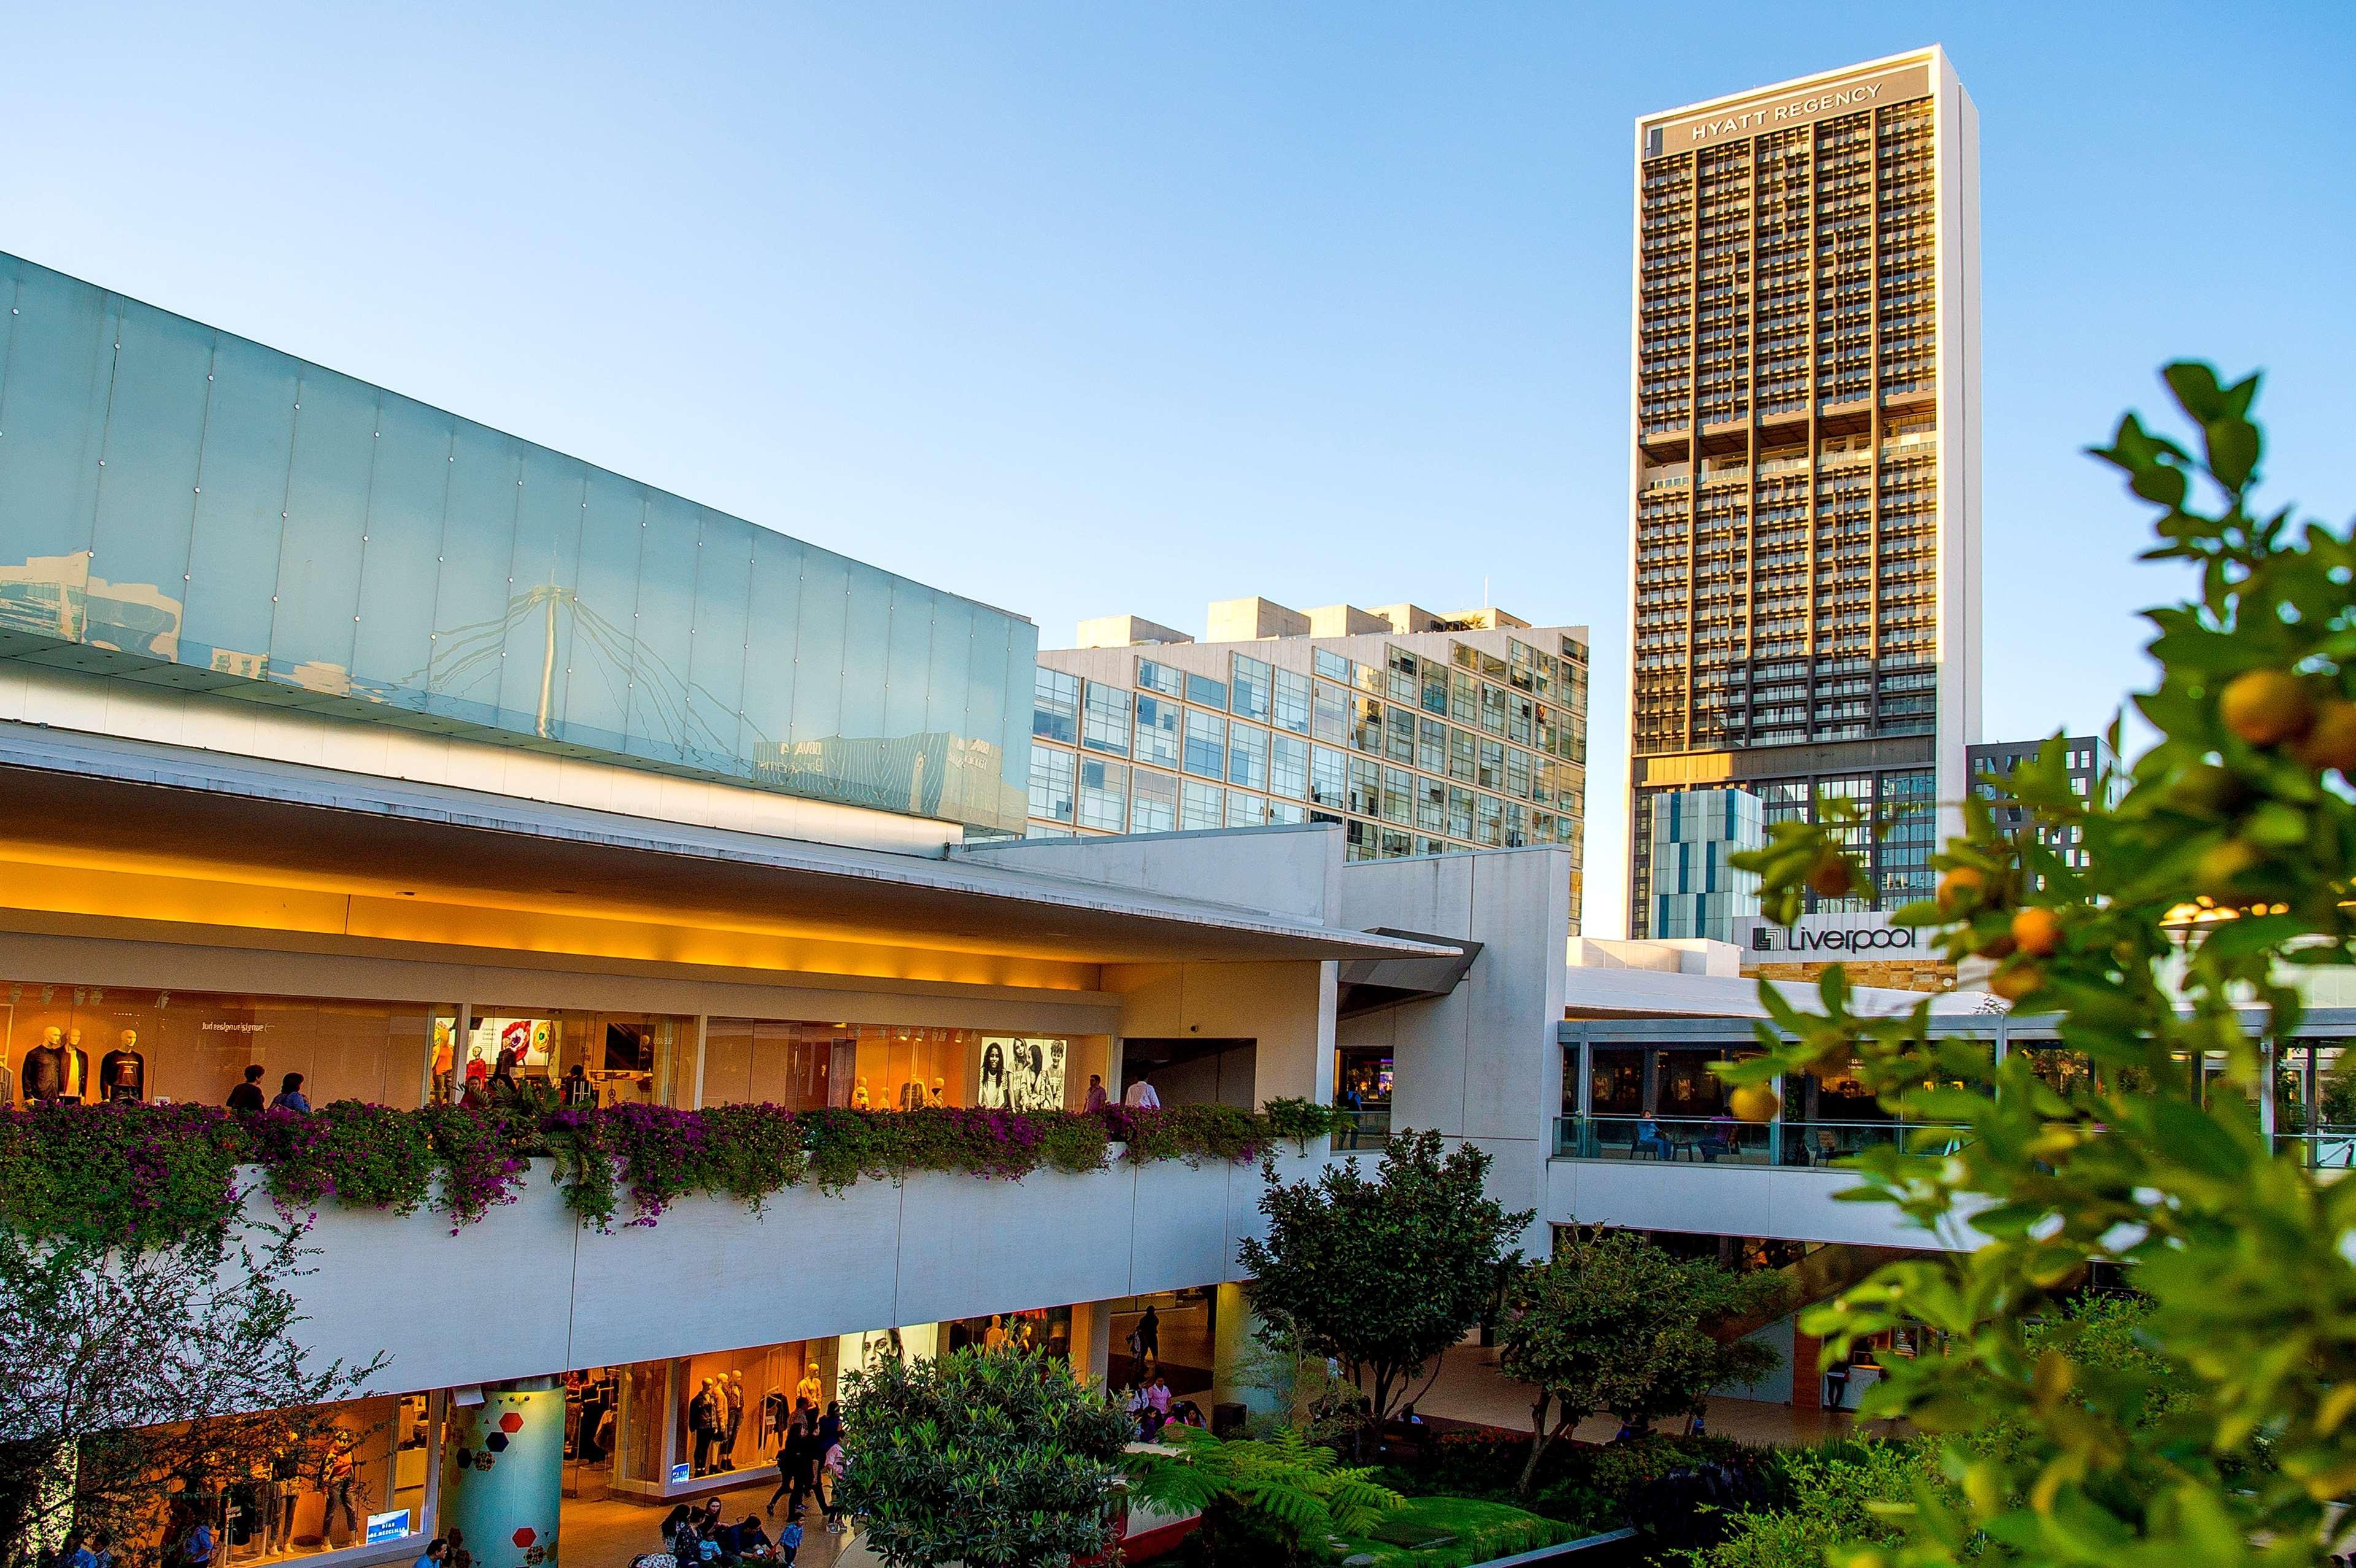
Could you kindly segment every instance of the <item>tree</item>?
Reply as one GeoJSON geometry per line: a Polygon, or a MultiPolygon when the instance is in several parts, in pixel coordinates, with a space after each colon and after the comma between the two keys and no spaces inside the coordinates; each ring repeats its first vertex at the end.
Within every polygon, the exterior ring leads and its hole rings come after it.
{"type": "Polygon", "coordinates": [[[1491,1271],[1534,1213],[1507,1213],[1483,1190],[1490,1156],[1470,1143],[1444,1155],[1440,1135],[1428,1130],[1392,1138],[1372,1179],[1354,1161],[1332,1164],[1313,1181],[1284,1186],[1269,1164],[1260,1208],[1269,1219],[1267,1239],[1245,1238],[1240,1260],[1255,1279],[1248,1288],[1255,1307],[1272,1321],[1281,1320],[1299,1347],[1335,1359],[1365,1403],[1362,1415],[1379,1428],[1422,1370],[1477,1322],[1490,1294],[1491,1271]]]}
{"type": "Polygon", "coordinates": [[[38,1241],[0,1226],[0,1538],[10,1557],[56,1543],[69,1527],[108,1530],[127,1545],[155,1528],[167,1489],[204,1496],[252,1475],[256,1464],[315,1446],[323,1434],[321,1406],[355,1396],[383,1363],[312,1369],[293,1332],[300,1321],[289,1283],[301,1273],[303,1224],[291,1223],[201,1230],[165,1248],[117,1250],[89,1237],[38,1241]]]}
{"type": "Polygon", "coordinates": [[[1324,1540],[1334,1532],[1362,1535],[1384,1517],[1404,1506],[1405,1498],[1373,1480],[1372,1467],[1344,1467],[1332,1449],[1310,1444],[1300,1432],[1285,1428],[1266,1440],[1221,1441],[1204,1433],[1175,1427],[1164,1430],[1169,1452],[1139,1451],[1124,1462],[1133,1495],[1172,1512],[1199,1511],[1204,1519],[1197,1533],[1205,1538],[1201,1554],[1212,1562],[1323,1563],[1324,1540]]]}
{"type": "Polygon", "coordinates": [[[1106,1505],[1132,1428],[1128,1416],[1103,1389],[1085,1383],[1060,1358],[967,1349],[910,1362],[887,1353],[845,1377],[842,1394],[845,1464],[841,1492],[848,1509],[867,1519],[864,1544],[891,1568],[926,1568],[951,1562],[971,1568],[1053,1568],[1103,1552],[1111,1540],[1106,1505]]]}
{"type": "MultiPolygon", "coordinates": [[[[2319,1563],[2349,1541],[2356,1517],[2337,1508],[2356,1486],[2355,1184],[2316,1172],[2295,1139],[2277,1149],[2256,1108],[2302,1017],[2296,971],[2355,961],[2356,533],[2254,509],[2262,433],[2250,417],[2258,378],[2223,386],[2209,366],[2178,362],[2164,372],[2176,403],[2197,429],[2200,456],[2128,413],[2099,456],[2159,511],[2153,558],[2193,567],[2194,596],[2148,613],[2159,681],[2136,702],[2159,738],[2134,762],[2123,800],[2071,792],[2058,740],[1993,791],[2029,813],[2028,831],[2006,833],[1979,798],[1964,801],[1965,831],[1937,855],[1939,896],[1895,917],[1933,930],[1945,955],[1993,961],[1992,988],[2023,1010],[2046,1015],[2095,1069],[2058,1090],[2037,1079],[2026,1050],[1995,1063],[1983,1045],[1932,1034],[1926,1008],[1897,1020],[1856,1017],[1839,970],[1826,974],[1820,1011],[1802,1012],[1763,987],[1765,1055],[1726,1074],[1751,1085],[1853,1052],[1885,1107],[1964,1128],[1956,1152],[1932,1159],[1883,1149],[1858,1159],[1869,1190],[1925,1222],[1964,1217],[1987,1240],[1975,1251],[1890,1266],[1807,1320],[1839,1350],[1857,1335],[1906,1326],[1933,1352],[1892,1366],[1869,1407],[1937,1434],[1961,1500],[1920,1498],[1896,1556],[1904,1563],[2319,1563]],[[2099,1325],[2051,1331],[2053,1297],[2095,1262],[2122,1266],[2151,1304],[2140,1331],[2148,1360],[2112,1355],[2099,1325]],[[1994,1447],[1971,1437],[1998,1424],[2017,1440],[1994,1447]]],[[[1781,823],[1766,849],[1742,858],[1778,916],[1795,915],[1804,886],[1847,862],[1823,828],[1781,823]]]]}
{"type": "Polygon", "coordinates": [[[1641,1434],[1658,1417],[1697,1411],[1709,1388],[1754,1380],[1773,1369],[1774,1351],[1746,1336],[1721,1342],[1719,1333],[1736,1320],[1779,1309],[1787,1295],[1782,1276],[1770,1273],[1736,1273],[1708,1259],[1679,1260],[1633,1233],[1616,1232],[1596,1237],[1573,1236],[1549,1261],[1521,1272],[1510,1286],[1500,1337],[1500,1371],[1536,1387],[1532,1442],[1517,1487],[1526,1494],[1547,1446],[1589,1415],[1609,1411],[1641,1434]]]}

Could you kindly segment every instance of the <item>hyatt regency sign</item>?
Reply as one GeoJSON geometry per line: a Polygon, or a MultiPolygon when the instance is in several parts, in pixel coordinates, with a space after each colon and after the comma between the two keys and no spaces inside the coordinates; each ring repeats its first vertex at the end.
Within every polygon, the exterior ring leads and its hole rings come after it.
{"type": "Polygon", "coordinates": [[[1833,81],[1796,94],[1733,101],[1703,113],[1644,124],[1640,137],[1644,157],[1655,157],[1844,114],[1862,112],[1929,96],[1932,91],[1927,63],[1833,81]]]}
{"type": "Polygon", "coordinates": [[[1891,926],[1887,911],[1853,914],[1805,915],[1789,930],[1761,918],[1748,917],[1735,920],[1732,934],[1746,966],[1764,962],[1826,962],[1847,960],[1932,959],[1938,957],[1924,928],[1891,926]]]}

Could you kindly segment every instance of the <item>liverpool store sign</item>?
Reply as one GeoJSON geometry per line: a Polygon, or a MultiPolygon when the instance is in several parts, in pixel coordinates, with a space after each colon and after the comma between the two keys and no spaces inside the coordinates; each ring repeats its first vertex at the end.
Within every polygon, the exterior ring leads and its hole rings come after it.
{"type": "Polygon", "coordinates": [[[1733,935],[1746,961],[1831,961],[1855,957],[1884,958],[1931,954],[1925,929],[1891,926],[1887,911],[1849,914],[1805,915],[1789,930],[1760,918],[1744,918],[1735,920],[1733,935]]]}

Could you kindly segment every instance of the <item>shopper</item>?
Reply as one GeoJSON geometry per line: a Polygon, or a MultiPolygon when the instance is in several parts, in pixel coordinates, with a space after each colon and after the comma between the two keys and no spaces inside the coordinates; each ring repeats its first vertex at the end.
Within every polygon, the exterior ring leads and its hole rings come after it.
{"type": "Polygon", "coordinates": [[[777,1501],[792,1495],[797,1466],[801,1459],[803,1442],[803,1424],[798,1414],[791,1422],[776,1456],[778,1483],[763,1511],[773,1518],[777,1501]]]}
{"type": "Polygon", "coordinates": [[[845,1453],[839,1437],[827,1448],[822,1462],[819,1494],[822,1509],[830,1532],[840,1533],[844,1530],[843,1509],[841,1500],[841,1489],[846,1464],[845,1453]]]}
{"type": "Polygon", "coordinates": [[[1141,1355],[1158,1360],[1159,1353],[1159,1321],[1157,1313],[1152,1305],[1149,1304],[1138,1326],[1137,1331],[1141,1355]]]}
{"type": "Polygon", "coordinates": [[[1128,1086],[1122,1102],[1131,1109],[1157,1110],[1162,1108],[1162,1102],[1154,1087],[1149,1079],[1141,1078],[1128,1086]]]}
{"type": "Polygon", "coordinates": [[[92,1536],[91,1542],[94,1568],[116,1568],[116,1557],[112,1549],[112,1541],[110,1531],[100,1530],[92,1536]]]}
{"type": "Polygon", "coordinates": [[[260,1064],[252,1064],[244,1069],[242,1081],[228,1093],[225,1108],[233,1112],[259,1112],[264,1109],[265,1100],[261,1085],[265,1070],[260,1064]]]}
{"type": "Polygon", "coordinates": [[[789,1567],[794,1562],[803,1540],[803,1528],[798,1520],[790,1519],[781,1527],[776,1539],[776,1562],[789,1567]]]}
{"type": "Polygon", "coordinates": [[[1090,1074],[1084,1108],[1087,1112],[1096,1112],[1104,1110],[1109,1102],[1100,1074],[1090,1074]]]}
{"type": "Polygon", "coordinates": [[[840,1402],[830,1402],[824,1415],[818,1423],[816,1435],[816,1448],[821,1458],[840,1442],[842,1425],[840,1402]]]}
{"type": "Polygon", "coordinates": [[[443,1538],[435,1538],[428,1542],[420,1557],[412,1563],[412,1568],[444,1568],[446,1543],[443,1538]]]}
{"type": "Polygon", "coordinates": [[[312,1113],[312,1106],[303,1092],[305,1075],[291,1071],[283,1076],[281,1091],[270,1101],[269,1109],[284,1110],[305,1115],[312,1113]]]}
{"type": "Polygon", "coordinates": [[[564,1107],[571,1110],[594,1109],[596,1102],[596,1089],[587,1077],[584,1064],[576,1061],[568,1069],[562,1086],[562,1101],[564,1107]]]}

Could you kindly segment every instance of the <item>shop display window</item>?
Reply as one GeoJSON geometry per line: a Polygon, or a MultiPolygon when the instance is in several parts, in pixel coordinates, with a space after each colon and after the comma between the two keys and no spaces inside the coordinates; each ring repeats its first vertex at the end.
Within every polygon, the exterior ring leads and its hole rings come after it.
{"type": "Polygon", "coordinates": [[[830,1107],[882,1110],[973,1106],[994,1109],[1052,1110],[1084,1104],[1089,1074],[1103,1074],[1106,1047],[1103,1039],[1016,1036],[936,1026],[806,1023],[712,1018],[706,1026],[701,1104],[769,1103],[792,1111],[830,1107]]]}
{"type": "Polygon", "coordinates": [[[215,1463],[222,1453],[240,1453],[242,1474],[216,1476],[190,1491],[175,1494],[158,1511],[148,1547],[159,1556],[199,1521],[212,1529],[219,1562],[239,1564],[273,1563],[423,1538],[429,1527],[431,1456],[438,1438],[438,1396],[414,1394],[359,1400],[309,1412],[301,1430],[281,1425],[274,1442],[271,1416],[237,1416],[183,1429],[190,1455],[215,1463]]]}
{"type": "Polygon", "coordinates": [[[1067,1102],[1072,1059],[1068,1039],[987,1035],[982,1038],[977,1102],[985,1108],[1023,1112],[1064,1109],[1067,1102]]]}
{"type": "Polygon", "coordinates": [[[943,1352],[969,1348],[1021,1354],[1044,1353],[1068,1361],[1072,1349],[1072,1308],[1066,1305],[952,1321],[941,1326],[943,1352]]]}
{"type": "Polygon", "coordinates": [[[670,1104],[677,1064],[695,1037],[692,1017],[566,1010],[530,1010],[484,1006],[470,1012],[455,1077],[445,1074],[437,1050],[433,1090],[438,1099],[463,1098],[468,1082],[492,1083],[504,1068],[519,1081],[545,1085],[569,1105],[670,1104]]]}
{"type": "Polygon", "coordinates": [[[22,1105],[34,1099],[222,1104],[251,1066],[261,1068],[263,1098],[277,1095],[287,1073],[302,1074],[305,1098],[315,1107],[343,1099],[414,1108],[425,1091],[431,1051],[455,1029],[455,1009],[423,1004],[308,999],[21,982],[7,983],[0,1025],[0,1074],[5,1101],[22,1105]]]}

